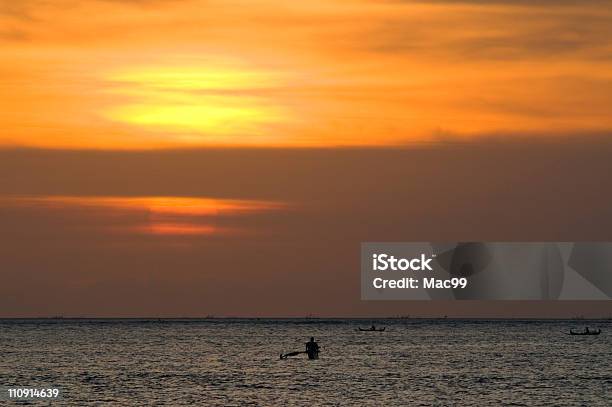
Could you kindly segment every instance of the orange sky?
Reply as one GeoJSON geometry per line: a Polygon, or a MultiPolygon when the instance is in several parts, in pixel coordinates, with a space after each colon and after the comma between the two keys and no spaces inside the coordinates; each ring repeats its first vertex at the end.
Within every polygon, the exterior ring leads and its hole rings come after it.
{"type": "Polygon", "coordinates": [[[339,0],[335,1],[207,0],[0,0],[0,278],[11,283],[0,286],[0,316],[171,316],[438,315],[573,316],[577,314],[605,316],[610,304],[445,304],[370,303],[359,300],[359,243],[366,241],[612,241],[612,206],[607,186],[612,165],[612,8],[603,0],[537,2],[529,0],[339,0]]]}
{"type": "Polygon", "coordinates": [[[612,128],[612,9],[597,2],[560,2],[553,6],[532,6],[529,2],[439,1],[420,2],[402,1],[233,1],[175,1],[153,0],[129,1],[25,0],[0,3],[0,146],[119,149],[221,145],[278,146],[391,145],[444,138],[518,134],[538,136],[603,132],[612,128]]]}
{"type": "Polygon", "coordinates": [[[229,200],[189,197],[117,197],[105,196],[101,197],[65,196],[26,196],[16,197],[0,198],[0,206],[7,208],[14,207],[18,208],[43,209],[51,211],[65,210],[88,211],[92,214],[98,214],[105,213],[107,220],[137,213],[144,214],[135,224],[129,225],[122,224],[109,226],[107,232],[169,236],[194,235],[235,235],[255,232],[234,227],[230,228],[218,224],[219,218],[227,218],[236,217],[280,209],[285,206],[278,203],[242,200],[229,200]]]}

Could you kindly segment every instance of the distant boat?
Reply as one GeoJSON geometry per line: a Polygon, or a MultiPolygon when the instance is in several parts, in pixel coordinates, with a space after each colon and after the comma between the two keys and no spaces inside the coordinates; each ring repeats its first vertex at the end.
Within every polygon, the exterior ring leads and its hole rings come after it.
{"type": "Polygon", "coordinates": [[[359,331],[366,332],[384,332],[386,328],[387,327],[379,328],[372,327],[368,328],[361,328],[360,326],[359,331]]]}
{"type": "Polygon", "coordinates": [[[570,335],[598,335],[601,333],[601,329],[599,329],[596,331],[589,331],[588,329],[584,331],[576,331],[570,330],[570,335]]]}

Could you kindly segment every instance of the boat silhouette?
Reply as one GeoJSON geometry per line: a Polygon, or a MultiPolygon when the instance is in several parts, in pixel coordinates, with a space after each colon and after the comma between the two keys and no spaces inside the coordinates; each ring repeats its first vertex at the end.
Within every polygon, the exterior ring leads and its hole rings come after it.
{"type": "Polygon", "coordinates": [[[570,335],[598,335],[601,333],[601,329],[599,329],[596,331],[590,331],[587,329],[584,331],[576,331],[570,330],[570,335]]]}
{"type": "Polygon", "coordinates": [[[386,328],[387,327],[379,328],[372,327],[368,328],[363,328],[359,327],[359,331],[366,332],[384,332],[386,328]]]}

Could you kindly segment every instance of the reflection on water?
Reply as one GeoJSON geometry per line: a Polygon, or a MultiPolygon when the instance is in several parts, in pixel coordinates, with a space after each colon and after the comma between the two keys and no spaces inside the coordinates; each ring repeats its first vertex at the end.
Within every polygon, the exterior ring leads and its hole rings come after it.
{"type": "Polygon", "coordinates": [[[205,235],[238,233],[240,229],[234,229],[218,226],[216,222],[221,217],[234,217],[250,215],[283,208],[287,205],[274,202],[243,200],[231,200],[191,197],[134,197],[86,196],[36,196],[32,197],[9,197],[0,199],[0,205],[29,209],[54,209],[63,210],[78,209],[90,211],[102,212],[102,216],[112,217],[118,214],[141,213],[146,215],[138,225],[128,225],[118,228],[121,232],[138,233],[154,235],[205,235]]]}
{"type": "Polygon", "coordinates": [[[0,321],[0,381],[6,386],[60,386],[64,392],[63,405],[82,405],[92,401],[121,405],[166,403],[170,405],[235,405],[249,403],[264,405],[310,404],[335,405],[497,405],[514,403],[518,405],[608,405],[612,395],[612,376],[609,357],[612,346],[612,323],[608,321],[588,321],[589,326],[602,328],[600,337],[573,337],[564,334],[576,321],[494,321],[404,320],[375,321],[378,326],[387,326],[386,332],[358,332],[357,327],[369,325],[372,321],[340,320],[306,320],[298,321],[266,320],[217,320],[197,321],[82,321],[60,320],[32,321],[0,321]],[[319,360],[311,361],[302,356],[279,361],[279,353],[302,349],[310,336],[314,336],[322,347],[319,360]]]}

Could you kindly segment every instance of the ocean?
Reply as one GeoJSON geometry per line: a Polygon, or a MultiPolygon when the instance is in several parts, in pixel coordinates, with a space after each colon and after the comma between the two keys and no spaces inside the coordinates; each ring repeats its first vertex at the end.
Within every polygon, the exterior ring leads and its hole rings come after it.
{"type": "MultiPolygon", "coordinates": [[[[45,405],[77,406],[90,405],[254,405],[273,406],[296,405],[544,405],[612,406],[612,321],[548,320],[544,321],[421,319],[366,320],[322,319],[87,320],[49,319],[45,320],[0,320],[0,386],[6,394],[7,388],[60,388],[58,400],[29,403],[45,405]],[[280,361],[280,352],[301,351],[312,335],[321,347],[319,360],[308,360],[305,354],[280,361]],[[600,336],[568,336],[569,328],[581,329],[585,326],[603,329],[600,336]],[[358,328],[373,324],[386,327],[385,332],[359,332],[358,328]]],[[[0,403],[23,404],[28,402],[5,401],[0,403]]]]}

